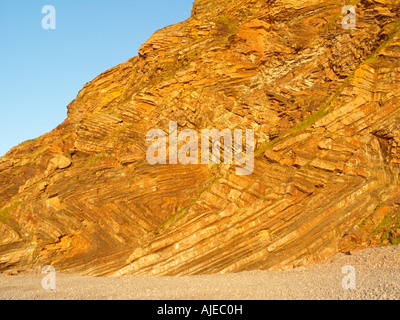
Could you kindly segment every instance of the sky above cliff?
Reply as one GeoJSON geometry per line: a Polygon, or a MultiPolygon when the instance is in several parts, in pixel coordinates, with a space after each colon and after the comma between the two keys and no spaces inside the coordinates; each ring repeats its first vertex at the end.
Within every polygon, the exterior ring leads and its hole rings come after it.
{"type": "Polygon", "coordinates": [[[53,129],[67,118],[67,105],[73,100],[83,86],[104,71],[137,55],[138,49],[155,31],[168,25],[177,23],[189,18],[193,0],[90,0],[76,1],[54,0],[43,1],[33,0],[0,0],[0,135],[0,157],[13,147],[24,141],[35,138],[53,129]],[[49,4],[55,8],[55,29],[44,29],[41,21],[45,18],[44,26],[50,26],[52,16],[47,16],[53,12],[45,10],[42,14],[42,8],[49,4]]]}

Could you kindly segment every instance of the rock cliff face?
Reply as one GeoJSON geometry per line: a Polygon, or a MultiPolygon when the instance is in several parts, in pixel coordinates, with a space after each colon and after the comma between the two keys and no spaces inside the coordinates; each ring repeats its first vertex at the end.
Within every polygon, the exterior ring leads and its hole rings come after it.
{"type": "Polygon", "coordinates": [[[87,84],[68,107],[68,119],[51,132],[14,148],[0,160],[0,270],[15,269],[29,270],[52,264],[57,271],[91,275],[175,275],[226,272],[259,269],[281,269],[321,261],[340,251],[399,240],[400,170],[400,42],[399,3],[387,0],[369,0],[353,1],[357,9],[357,29],[344,29],[341,24],[343,0],[195,0],[190,20],[157,31],[140,49],[138,56],[105,72],[87,84]],[[179,129],[254,129],[256,141],[254,173],[247,176],[237,176],[233,165],[150,165],[146,159],[146,132],[157,127],[168,133],[169,121],[176,121],[179,129]]]}

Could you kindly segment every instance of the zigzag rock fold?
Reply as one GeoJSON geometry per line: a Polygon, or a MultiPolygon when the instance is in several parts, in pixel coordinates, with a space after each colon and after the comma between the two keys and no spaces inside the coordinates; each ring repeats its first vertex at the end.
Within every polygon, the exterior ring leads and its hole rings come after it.
{"type": "Polygon", "coordinates": [[[0,160],[0,270],[36,270],[45,265],[52,265],[60,272],[99,276],[142,275],[176,275],[284,269],[325,260],[338,252],[400,240],[399,206],[400,202],[400,31],[399,8],[393,1],[373,0],[356,1],[357,29],[342,28],[342,1],[292,0],[196,0],[189,20],[158,31],[141,47],[137,56],[105,72],[87,84],[69,106],[67,120],[49,133],[15,147],[0,160]],[[185,129],[253,129],[255,133],[254,172],[246,176],[236,175],[234,164],[151,165],[146,161],[147,131],[158,128],[168,132],[170,121],[176,121],[180,132],[185,129]],[[389,217],[394,220],[386,240],[378,231],[381,222],[389,217]]]}

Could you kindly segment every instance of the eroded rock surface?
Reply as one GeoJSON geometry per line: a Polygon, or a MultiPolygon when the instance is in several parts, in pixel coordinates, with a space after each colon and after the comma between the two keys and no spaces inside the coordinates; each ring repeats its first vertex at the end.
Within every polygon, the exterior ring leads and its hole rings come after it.
{"type": "MultiPolygon", "coordinates": [[[[50,133],[15,147],[0,160],[0,269],[33,269],[49,264],[64,272],[92,275],[177,275],[287,268],[328,259],[338,251],[379,244],[380,239],[375,232],[387,215],[398,215],[400,200],[399,170],[400,158],[400,42],[399,5],[392,1],[365,0],[353,2],[357,7],[357,29],[342,29],[342,1],[293,0],[289,1],[241,0],[197,0],[187,21],[159,30],[140,48],[138,56],[105,72],[86,85],[68,107],[68,119],[50,133]],[[146,160],[146,132],[157,127],[168,133],[169,121],[177,121],[179,129],[254,129],[256,138],[255,169],[250,176],[237,176],[233,165],[149,165],[146,160]]],[[[390,241],[396,241],[398,226],[394,226],[390,241]]]]}

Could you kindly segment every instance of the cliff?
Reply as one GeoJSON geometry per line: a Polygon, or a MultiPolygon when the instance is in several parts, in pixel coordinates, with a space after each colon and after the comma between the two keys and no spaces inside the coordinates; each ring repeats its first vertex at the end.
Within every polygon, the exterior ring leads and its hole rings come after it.
{"type": "Polygon", "coordinates": [[[341,251],[399,241],[400,186],[398,181],[400,158],[400,35],[399,4],[389,0],[370,0],[352,1],[357,9],[357,29],[344,29],[341,23],[343,2],[338,0],[196,0],[189,20],[158,31],[141,47],[137,56],[105,72],[87,84],[68,107],[68,119],[51,132],[13,148],[0,161],[0,270],[30,270],[52,264],[60,272],[102,276],[130,274],[139,275],[173,275],[230,272],[259,269],[282,269],[324,260],[341,251]],[[191,165],[150,165],[146,159],[146,133],[155,128],[168,132],[170,121],[176,121],[180,132],[185,129],[253,129],[255,133],[254,171],[248,176],[235,175],[235,166],[227,164],[191,165]]]}

